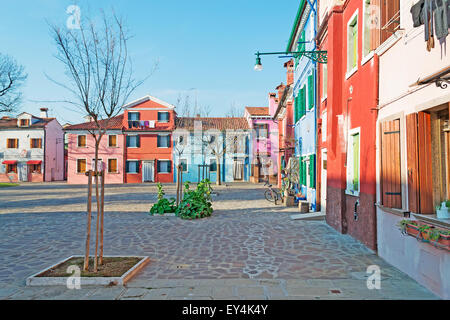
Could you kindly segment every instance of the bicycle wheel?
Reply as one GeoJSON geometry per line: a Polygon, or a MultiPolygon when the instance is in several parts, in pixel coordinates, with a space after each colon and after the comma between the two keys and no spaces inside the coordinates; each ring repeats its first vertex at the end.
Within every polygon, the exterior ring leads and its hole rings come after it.
{"type": "Polygon", "coordinates": [[[271,202],[275,202],[277,198],[276,194],[270,190],[266,190],[265,192],[265,196],[266,200],[270,201],[271,202]]]}

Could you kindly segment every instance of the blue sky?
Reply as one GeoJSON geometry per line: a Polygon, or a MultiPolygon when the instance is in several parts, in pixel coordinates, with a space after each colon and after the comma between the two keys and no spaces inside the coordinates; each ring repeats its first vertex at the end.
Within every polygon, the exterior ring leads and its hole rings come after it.
{"type": "Polygon", "coordinates": [[[68,97],[68,91],[47,80],[45,73],[54,78],[62,76],[63,68],[54,56],[56,48],[50,36],[48,22],[65,26],[68,15],[65,9],[72,4],[80,5],[82,15],[94,16],[99,14],[99,8],[112,8],[126,19],[129,28],[134,36],[129,44],[137,79],[149,73],[155,62],[159,61],[159,69],[131,96],[130,101],[149,94],[175,105],[179,95],[189,94],[193,103],[196,94],[199,105],[210,106],[213,116],[223,116],[233,103],[243,111],[245,106],[267,106],[268,93],[286,79],[283,63],[287,60],[275,56],[263,57],[264,72],[253,71],[256,51],[285,51],[300,0],[267,1],[249,0],[230,1],[208,0],[183,1],[179,0],[109,0],[84,1],[50,0],[4,1],[0,15],[0,52],[11,55],[26,68],[29,77],[23,90],[24,100],[21,111],[39,114],[39,107],[48,106],[50,115],[57,117],[61,124],[68,122],[75,123],[82,121],[83,114],[69,110],[65,104],[44,102],[62,100],[68,97]]]}

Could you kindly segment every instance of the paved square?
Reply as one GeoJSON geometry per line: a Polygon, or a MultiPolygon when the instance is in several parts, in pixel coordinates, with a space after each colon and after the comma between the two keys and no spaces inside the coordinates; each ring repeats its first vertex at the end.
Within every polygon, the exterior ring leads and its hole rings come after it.
{"type": "MultiPolygon", "coordinates": [[[[214,212],[211,218],[195,221],[182,220],[176,217],[151,217],[147,213],[156,199],[156,186],[151,184],[107,186],[105,200],[105,255],[148,255],[152,260],[139,275],[124,288],[84,287],[80,290],[70,290],[59,287],[26,288],[25,282],[26,277],[70,255],[83,254],[85,236],[87,191],[85,186],[73,186],[61,183],[29,184],[0,190],[0,299],[434,299],[438,298],[405,274],[388,264],[350,236],[339,234],[323,221],[296,221],[289,218],[296,209],[276,206],[264,200],[264,188],[258,185],[242,184],[214,187],[218,194],[214,199],[214,212]],[[366,283],[366,270],[369,265],[378,265],[381,270],[381,290],[368,290],[366,283]]],[[[174,196],[175,185],[168,185],[165,189],[167,197],[174,196]]]]}

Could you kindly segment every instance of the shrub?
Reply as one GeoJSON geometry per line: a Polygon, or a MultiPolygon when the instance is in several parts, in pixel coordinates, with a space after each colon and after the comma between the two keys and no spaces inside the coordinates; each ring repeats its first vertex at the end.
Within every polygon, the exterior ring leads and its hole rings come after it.
{"type": "Polygon", "coordinates": [[[184,195],[182,200],[177,208],[175,212],[177,216],[181,217],[183,219],[196,219],[203,218],[211,216],[213,210],[211,200],[210,185],[210,181],[206,179],[200,182],[195,190],[190,190],[189,183],[190,182],[186,182],[184,186],[185,188],[184,195]]]}
{"type": "Polygon", "coordinates": [[[174,213],[176,209],[175,203],[175,199],[171,198],[170,200],[164,198],[165,193],[163,190],[161,183],[157,183],[158,191],[158,202],[152,206],[150,210],[150,214],[152,215],[156,214],[160,214],[162,215],[166,213],[174,213]]]}

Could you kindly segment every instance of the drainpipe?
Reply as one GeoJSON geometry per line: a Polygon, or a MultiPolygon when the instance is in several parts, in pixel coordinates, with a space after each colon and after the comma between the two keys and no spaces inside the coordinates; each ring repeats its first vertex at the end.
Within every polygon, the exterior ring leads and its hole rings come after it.
{"type": "MultiPolygon", "coordinates": [[[[46,155],[46,148],[47,144],[46,135],[46,128],[44,128],[44,145],[43,160],[44,164],[43,177],[43,182],[46,182],[46,170],[47,166],[46,155]]],[[[28,164],[27,166],[27,171],[28,169],[28,164]]],[[[27,177],[28,179],[28,174],[27,177]]]]}

